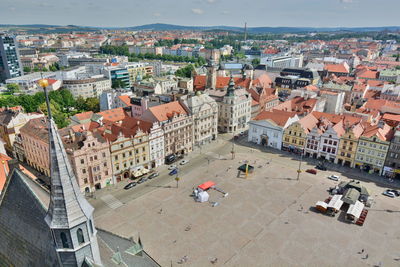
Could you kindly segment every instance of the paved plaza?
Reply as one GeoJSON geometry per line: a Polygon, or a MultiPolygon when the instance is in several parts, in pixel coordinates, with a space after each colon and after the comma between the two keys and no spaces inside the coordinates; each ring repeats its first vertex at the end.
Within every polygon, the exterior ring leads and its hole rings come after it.
{"type": "MultiPolygon", "coordinates": [[[[175,181],[169,177],[167,182],[137,197],[133,196],[138,188],[131,189],[132,198],[118,199],[117,193],[111,198],[106,196],[114,194],[113,189],[99,193],[99,197],[91,201],[96,208],[95,219],[98,227],[126,237],[133,236],[136,240],[139,234],[146,251],[163,266],[181,266],[177,263],[182,257],[187,256],[186,266],[363,266],[367,265],[400,266],[400,258],[400,199],[391,199],[381,195],[384,188],[378,187],[373,183],[363,183],[371,192],[376,202],[370,209],[365,223],[362,227],[345,222],[342,215],[333,218],[315,212],[312,208],[318,200],[325,200],[329,195],[326,189],[338,183],[325,178],[331,174],[337,174],[346,180],[341,174],[329,171],[320,172],[316,175],[305,173],[300,174],[300,181],[296,180],[298,161],[281,155],[262,152],[257,149],[236,145],[235,159],[231,159],[229,142],[211,152],[217,155],[211,159],[206,153],[191,155],[199,158],[203,157],[202,161],[193,158],[190,163],[182,168],[178,189],[175,181]],[[208,180],[216,182],[218,187],[230,194],[226,197],[214,190],[210,190],[210,201],[220,203],[215,208],[209,203],[196,203],[191,196],[192,188],[208,180]],[[237,167],[246,160],[255,166],[255,172],[247,178],[238,177],[237,167]],[[359,253],[363,248],[365,253],[359,253]]],[[[302,170],[313,167],[303,163],[302,170]]]]}

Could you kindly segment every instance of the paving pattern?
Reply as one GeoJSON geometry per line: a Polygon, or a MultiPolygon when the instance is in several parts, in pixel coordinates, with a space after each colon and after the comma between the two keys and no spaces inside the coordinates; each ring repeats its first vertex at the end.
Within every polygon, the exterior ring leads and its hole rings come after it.
{"type": "MultiPolygon", "coordinates": [[[[232,161],[229,154],[223,155],[222,160],[215,159],[198,167],[185,171],[177,189],[173,186],[158,188],[123,205],[112,199],[112,195],[106,195],[101,197],[111,208],[99,214],[95,213],[97,226],[127,237],[139,235],[147,252],[163,266],[181,266],[178,262],[186,255],[187,260],[182,266],[329,266],[400,266],[400,238],[400,198],[392,199],[381,196],[382,189],[371,183],[363,183],[372,192],[376,202],[371,209],[363,227],[345,222],[342,214],[333,218],[315,212],[313,207],[318,200],[323,200],[328,196],[327,189],[337,183],[326,178],[335,172],[320,172],[316,175],[302,173],[299,181],[295,180],[298,162],[290,159],[257,151],[237,148],[239,149],[232,161]],[[225,198],[218,191],[210,190],[210,202],[219,202],[218,206],[212,207],[211,203],[197,203],[190,196],[193,187],[208,180],[216,181],[218,187],[230,194],[225,198]],[[237,166],[246,160],[255,166],[255,172],[247,178],[238,175],[237,166]],[[363,254],[358,253],[364,248],[363,254]]],[[[304,164],[303,169],[312,167],[304,164]]]]}
{"type": "Polygon", "coordinates": [[[112,209],[116,209],[122,206],[123,204],[122,202],[117,199],[117,198],[110,194],[106,194],[108,195],[101,196],[101,200],[105,202],[107,206],[111,208],[112,209]]]}

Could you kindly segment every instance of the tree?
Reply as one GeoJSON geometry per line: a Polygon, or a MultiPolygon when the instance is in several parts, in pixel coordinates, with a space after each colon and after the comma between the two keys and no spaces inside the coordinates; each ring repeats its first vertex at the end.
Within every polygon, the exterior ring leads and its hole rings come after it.
{"type": "Polygon", "coordinates": [[[49,70],[45,67],[44,66],[41,70],[41,71],[46,72],[49,70]]]}
{"type": "Polygon", "coordinates": [[[10,94],[15,94],[13,93],[19,92],[20,88],[18,84],[12,83],[11,84],[7,84],[7,88],[10,94]]]}
{"type": "Polygon", "coordinates": [[[92,98],[87,98],[85,102],[85,110],[88,111],[99,112],[100,110],[99,99],[96,97],[90,97],[92,98]]]}
{"type": "Polygon", "coordinates": [[[80,111],[81,111],[85,110],[86,106],[86,102],[84,98],[81,96],[79,96],[76,100],[76,108],[80,111]]]}
{"type": "Polygon", "coordinates": [[[23,72],[26,73],[30,73],[31,72],[31,68],[27,66],[23,67],[23,72]]]}
{"type": "MultiPolygon", "coordinates": [[[[63,128],[69,125],[69,122],[65,115],[61,110],[61,109],[60,105],[55,102],[54,100],[50,100],[50,108],[54,121],[59,129],[63,128]]],[[[39,108],[44,114],[48,115],[46,102],[42,102],[44,103],[40,104],[39,108]]]]}
{"type": "Polygon", "coordinates": [[[40,70],[36,65],[33,69],[33,72],[39,72],[40,70]]]}
{"type": "Polygon", "coordinates": [[[194,66],[191,64],[190,64],[186,66],[177,70],[175,73],[176,76],[187,78],[191,78],[192,73],[194,70],[194,66]]]}
{"type": "Polygon", "coordinates": [[[255,66],[259,65],[260,63],[260,59],[258,58],[254,58],[252,61],[252,65],[255,66]]]}
{"type": "Polygon", "coordinates": [[[114,89],[121,88],[125,88],[125,86],[126,86],[124,81],[120,80],[117,79],[117,80],[112,81],[112,88],[114,89]]]}

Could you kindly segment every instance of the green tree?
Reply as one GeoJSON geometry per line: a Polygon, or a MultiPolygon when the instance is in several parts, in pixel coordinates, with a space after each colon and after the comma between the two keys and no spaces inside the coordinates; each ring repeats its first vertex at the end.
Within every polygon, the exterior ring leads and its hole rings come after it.
{"type": "Polygon", "coordinates": [[[121,88],[125,88],[125,86],[126,86],[124,81],[120,80],[117,79],[117,80],[112,81],[112,88],[114,89],[121,88]]]}
{"type": "Polygon", "coordinates": [[[8,90],[9,93],[12,94],[16,93],[20,91],[20,88],[18,84],[12,83],[11,84],[7,84],[7,86],[6,86],[8,90]]]}
{"type": "Polygon", "coordinates": [[[85,99],[81,96],[79,96],[76,100],[76,108],[80,111],[84,111],[86,107],[86,103],[85,99]]]}
{"type": "Polygon", "coordinates": [[[92,98],[87,98],[85,101],[85,110],[88,111],[98,112],[100,111],[100,107],[99,100],[97,97],[90,97],[92,98]]]}
{"type": "Polygon", "coordinates": [[[36,65],[33,69],[33,72],[39,72],[40,70],[36,65]]]}
{"type": "Polygon", "coordinates": [[[194,66],[191,64],[190,64],[186,66],[177,70],[175,73],[176,76],[187,78],[191,78],[192,71],[194,71],[194,66]]]}
{"type": "Polygon", "coordinates": [[[252,64],[254,67],[260,64],[260,59],[259,58],[255,58],[252,60],[252,64]]]}
{"type": "MultiPolygon", "coordinates": [[[[60,105],[53,100],[50,100],[50,108],[54,121],[59,129],[63,128],[69,125],[69,121],[66,117],[66,116],[62,111],[60,105]]],[[[46,102],[42,102],[44,103],[40,104],[39,108],[44,114],[48,115],[47,111],[47,107],[46,102]]]]}
{"type": "Polygon", "coordinates": [[[26,73],[30,73],[31,72],[31,68],[27,66],[26,65],[23,69],[23,72],[26,73]]]}

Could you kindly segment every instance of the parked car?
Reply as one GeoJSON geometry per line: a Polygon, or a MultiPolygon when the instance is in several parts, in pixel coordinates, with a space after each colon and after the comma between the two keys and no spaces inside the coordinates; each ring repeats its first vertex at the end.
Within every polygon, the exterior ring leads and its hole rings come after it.
{"type": "Polygon", "coordinates": [[[393,193],[394,193],[396,197],[399,197],[400,196],[400,192],[397,190],[391,189],[386,190],[393,193]]]}
{"type": "Polygon", "coordinates": [[[336,175],[332,175],[328,176],[328,178],[335,181],[339,181],[340,179],[340,177],[336,175]]]}
{"type": "Polygon", "coordinates": [[[131,188],[136,186],[138,184],[135,182],[131,182],[127,184],[124,188],[126,190],[130,189],[131,188]]]}
{"type": "Polygon", "coordinates": [[[172,154],[170,155],[165,158],[165,163],[167,164],[171,164],[177,160],[177,158],[175,154],[172,154]]]}
{"type": "Polygon", "coordinates": [[[319,170],[326,171],[327,170],[326,166],[322,164],[318,164],[315,168],[319,170]]]}
{"type": "Polygon", "coordinates": [[[151,174],[148,176],[148,179],[152,179],[160,175],[159,174],[158,172],[155,172],[151,174]]]}
{"type": "Polygon", "coordinates": [[[136,182],[139,184],[140,184],[147,181],[149,179],[147,177],[143,177],[141,178],[136,182]]]}
{"type": "Polygon", "coordinates": [[[181,160],[179,164],[181,165],[184,165],[188,163],[190,161],[188,160],[183,160],[182,161],[181,160]]]}
{"type": "Polygon", "coordinates": [[[176,168],[172,170],[169,172],[169,174],[170,176],[175,175],[178,173],[178,169],[176,168]]]}
{"type": "Polygon", "coordinates": [[[395,193],[394,193],[389,190],[387,190],[382,193],[382,194],[389,197],[394,198],[396,197],[395,193]]]}
{"type": "Polygon", "coordinates": [[[313,169],[307,169],[306,172],[312,174],[316,175],[317,174],[317,170],[313,169]]]}
{"type": "Polygon", "coordinates": [[[177,168],[177,166],[173,164],[172,166],[171,164],[168,168],[168,170],[172,170],[177,168]]]}

